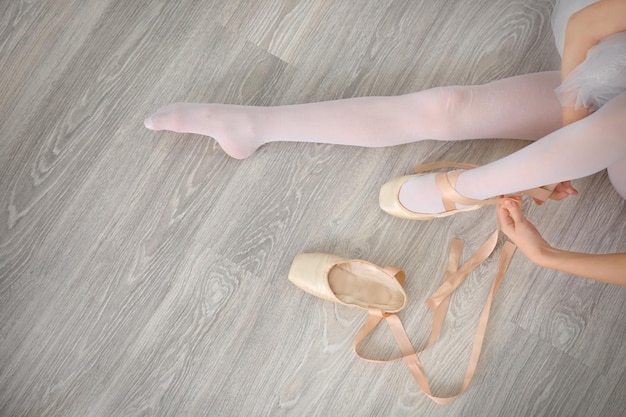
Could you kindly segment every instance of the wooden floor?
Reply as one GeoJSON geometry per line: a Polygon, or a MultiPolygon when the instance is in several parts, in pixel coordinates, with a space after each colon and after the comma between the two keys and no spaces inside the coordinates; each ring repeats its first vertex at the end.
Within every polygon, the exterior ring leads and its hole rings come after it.
{"type": "MultiPolygon", "coordinates": [[[[354,356],[350,344],[365,313],[311,297],[288,282],[286,274],[296,253],[317,251],[401,266],[407,271],[409,306],[400,314],[416,348],[425,343],[431,317],[423,302],[441,280],[452,236],[464,238],[470,251],[495,227],[492,208],[430,222],[409,222],[386,215],[377,207],[379,185],[409,171],[413,163],[448,159],[483,164],[526,146],[524,141],[423,142],[392,148],[368,149],[312,144],[273,143],[243,162],[228,158],[213,141],[200,136],[148,131],[141,120],[163,104],[179,101],[274,105],[371,95],[394,95],[445,84],[481,83],[512,75],[559,68],[549,20],[554,0],[260,0],[166,1],[78,0],[54,1],[0,0],[0,416],[626,416],[626,290],[535,267],[518,252],[495,301],[477,374],[466,394],[448,407],[434,404],[420,392],[401,361],[386,365],[364,363],[354,356]]],[[[558,246],[591,252],[624,251],[626,206],[602,173],[577,181],[580,197],[526,209],[546,238],[558,246]]],[[[424,353],[423,360],[437,394],[452,394],[461,385],[473,330],[495,267],[495,255],[455,294],[440,344],[424,353]]],[[[365,347],[369,354],[396,355],[389,332],[382,330],[365,347]]]]}

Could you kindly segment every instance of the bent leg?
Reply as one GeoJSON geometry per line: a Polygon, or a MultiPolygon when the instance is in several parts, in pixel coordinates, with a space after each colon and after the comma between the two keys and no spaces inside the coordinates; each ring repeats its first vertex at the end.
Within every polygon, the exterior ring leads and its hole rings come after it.
{"type": "MultiPolygon", "coordinates": [[[[618,169],[624,169],[623,162],[626,157],[626,94],[623,93],[586,118],[562,128],[520,150],[504,158],[479,168],[466,171],[459,176],[456,187],[460,194],[470,198],[483,199],[494,196],[513,193],[540,186],[588,176],[622,161],[622,165],[614,165],[615,173],[612,178],[619,174],[618,169]]],[[[434,176],[428,175],[409,182],[402,187],[399,200],[412,211],[430,213],[443,211],[440,195],[434,186],[434,176]]],[[[616,179],[618,186],[623,186],[626,179],[616,179]]]]}
{"type": "Polygon", "coordinates": [[[524,75],[471,87],[440,87],[400,96],[384,97],[368,97],[286,106],[262,107],[209,104],[178,103],[160,109],[145,121],[146,128],[199,134],[214,137],[228,154],[236,158],[244,158],[251,155],[261,144],[278,141],[309,142],[371,147],[392,146],[426,139],[445,140],[457,140],[487,138],[514,138],[535,140],[561,126],[561,107],[553,91],[560,84],[560,75],[557,71],[524,75]]]}
{"type": "Polygon", "coordinates": [[[617,192],[626,200],[626,158],[614,163],[608,167],[608,172],[611,183],[617,192]]]}

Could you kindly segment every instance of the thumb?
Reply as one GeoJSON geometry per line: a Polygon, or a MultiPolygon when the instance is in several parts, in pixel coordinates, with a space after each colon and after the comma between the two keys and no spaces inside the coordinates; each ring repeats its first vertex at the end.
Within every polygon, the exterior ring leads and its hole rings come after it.
{"type": "Polygon", "coordinates": [[[521,208],[521,203],[515,200],[507,199],[504,204],[508,210],[511,218],[513,219],[516,224],[520,222],[524,221],[525,218],[521,208]]]}

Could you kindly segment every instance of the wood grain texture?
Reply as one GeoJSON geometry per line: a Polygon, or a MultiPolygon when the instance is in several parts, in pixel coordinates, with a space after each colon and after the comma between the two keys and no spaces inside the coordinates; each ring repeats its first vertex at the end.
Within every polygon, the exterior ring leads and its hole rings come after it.
{"type": "MultiPolygon", "coordinates": [[[[451,406],[437,406],[420,393],[402,362],[379,366],[357,360],[350,344],[365,314],[306,295],[287,281],[287,271],[296,253],[317,251],[401,266],[408,272],[409,306],[400,314],[417,349],[427,341],[431,315],[423,302],[440,283],[452,237],[464,238],[469,254],[492,231],[496,221],[490,208],[434,222],[409,222],[383,214],[378,207],[377,192],[385,180],[407,173],[415,162],[454,160],[484,164],[526,146],[524,141],[421,142],[392,148],[368,149],[315,144],[271,143],[243,162],[229,159],[210,138],[143,129],[142,118],[160,106],[177,101],[273,105],[371,95],[403,94],[437,85],[479,83],[514,75],[559,67],[549,22],[552,0],[329,1],[315,0],[208,1],[122,0],[46,2],[0,1],[0,416],[479,416],[622,416],[626,407],[626,290],[535,267],[518,253],[493,305],[484,352],[470,390],[451,406]]],[[[582,196],[526,210],[546,238],[560,246],[588,252],[624,251],[626,204],[612,189],[604,172],[576,182],[582,196]]],[[[439,345],[423,354],[424,365],[438,394],[452,394],[461,385],[473,330],[496,268],[495,254],[455,294],[439,345]]],[[[363,347],[371,355],[388,358],[398,355],[388,331],[382,328],[363,347]]]]}

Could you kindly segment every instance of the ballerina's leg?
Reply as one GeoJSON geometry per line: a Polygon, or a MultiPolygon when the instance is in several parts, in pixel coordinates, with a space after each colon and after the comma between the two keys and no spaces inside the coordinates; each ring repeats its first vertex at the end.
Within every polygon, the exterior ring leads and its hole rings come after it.
{"type": "MultiPolygon", "coordinates": [[[[548,184],[584,177],[609,167],[611,178],[620,194],[626,195],[626,127],[626,91],[610,101],[596,112],[583,119],[558,130],[506,157],[481,167],[464,172],[458,177],[456,188],[460,194],[470,198],[481,199],[520,191],[548,184]]],[[[444,211],[440,194],[434,185],[434,175],[425,175],[408,182],[400,190],[400,201],[410,210],[424,213],[444,211]]]]}
{"type": "Polygon", "coordinates": [[[608,172],[611,183],[617,192],[626,200],[626,157],[612,164],[608,168],[608,172]]]}
{"type": "Polygon", "coordinates": [[[351,146],[382,147],[398,145],[427,139],[442,140],[459,140],[483,138],[514,138],[535,140],[558,128],[561,121],[561,106],[552,92],[561,82],[557,71],[523,75],[476,86],[455,86],[434,88],[406,95],[386,97],[366,97],[324,102],[270,107],[243,106],[214,104],[178,103],[161,108],[144,122],[149,129],[191,133],[214,137],[229,155],[240,159],[248,157],[260,146],[266,143],[280,141],[326,143],[351,146]]]}

